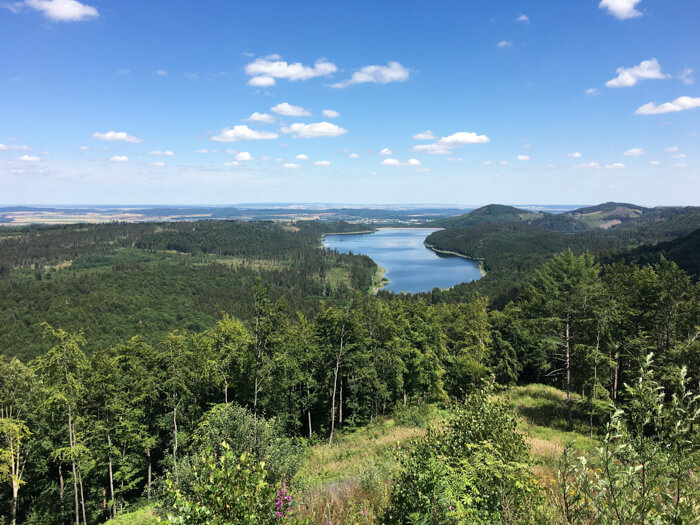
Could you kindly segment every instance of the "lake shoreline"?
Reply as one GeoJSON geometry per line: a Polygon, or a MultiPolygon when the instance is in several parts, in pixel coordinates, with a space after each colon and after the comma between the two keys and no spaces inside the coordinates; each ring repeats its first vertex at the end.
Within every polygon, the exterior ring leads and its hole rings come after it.
{"type": "Polygon", "coordinates": [[[439,249],[425,242],[424,241],[424,246],[429,249],[435,252],[435,253],[453,256],[455,256],[472,261],[477,263],[482,278],[486,276],[486,271],[483,265],[484,259],[473,258],[457,252],[439,249]]]}

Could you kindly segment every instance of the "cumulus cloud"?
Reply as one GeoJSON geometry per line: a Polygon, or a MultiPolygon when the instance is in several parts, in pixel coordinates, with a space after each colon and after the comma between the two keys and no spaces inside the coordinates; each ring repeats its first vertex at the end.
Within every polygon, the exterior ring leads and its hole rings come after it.
{"type": "Polygon", "coordinates": [[[0,151],[31,151],[33,148],[27,145],[15,145],[9,144],[11,145],[0,144],[0,151]]]}
{"type": "Polygon", "coordinates": [[[527,161],[531,160],[531,157],[527,155],[517,155],[517,159],[521,161],[527,161]]]}
{"type": "Polygon", "coordinates": [[[294,163],[285,163],[284,165],[283,163],[283,168],[294,169],[301,168],[301,165],[294,163]]]}
{"type": "Polygon", "coordinates": [[[572,152],[574,153],[569,153],[568,152],[567,157],[572,158],[581,158],[582,156],[583,155],[579,152],[572,152]]]}
{"type": "Polygon", "coordinates": [[[241,152],[235,155],[236,162],[237,161],[250,161],[255,160],[249,152],[241,152]]]}
{"type": "Polygon", "coordinates": [[[312,123],[308,124],[302,123],[294,123],[290,126],[286,126],[281,128],[282,133],[289,134],[293,134],[293,138],[306,138],[329,137],[336,137],[347,133],[347,130],[332,123],[323,121],[325,122],[312,123]]]}
{"type": "Polygon", "coordinates": [[[485,161],[482,163],[486,166],[492,165],[493,163],[493,161],[492,161],[488,160],[490,161],[485,161]]]}
{"type": "Polygon", "coordinates": [[[662,114],[687,110],[700,107],[700,97],[681,96],[670,102],[667,102],[657,106],[655,103],[648,103],[638,108],[635,112],[636,114],[645,115],[662,114]]]}
{"type": "Polygon", "coordinates": [[[309,160],[309,159],[308,155],[304,154],[300,154],[295,157],[298,160],[309,160]]]}
{"type": "Polygon", "coordinates": [[[422,132],[417,134],[412,137],[413,140],[437,140],[438,137],[435,136],[431,130],[426,130],[422,132]]]}
{"type": "Polygon", "coordinates": [[[525,23],[529,23],[530,20],[528,16],[524,14],[522,14],[515,19],[518,22],[525,23]]]}
{"type": "Polygon", "coordinates": [[[608,81],[605,85],[610,88],[629,87],[636,85],[638,81],[645,79],[663,79],[670,76],[662,73],[660,65],[657,58],[643,61],[638,65],[628,68],[620,67],[616,69],[618,76],[608,81]]]}
{"type": "Polygon", "coordinates": [[[485,135],[479,135],[473,132],[458,132],[451,135],[440,138],[437,142],[429,144],[424,144],[416,145],[411,148],[414,151],[422,152],[430,154],[451,154],[451,149],[468,144],[487,143],[491,140],[485,135]]]}
{"type": "Polygon", "coordinates": [[[651,160],[650,165],[656,166],[660,165],[660,161],[658,161],[654,160],[656,161],[652,161],[651,160]]]}
{"type": "Polygon", "coordinates": [[[621,163],[617,162],[619,163],[606,164],[605,167],[607,169],[622,169],[626,167],[625,164],[621,163]]]}
{"type": "Polygon", "coordinates": [[[272,55],[265,57],[261,57],[246,65],[245,70],[246,74],[252,77],[247,84],[258,87],[267,87],[275,85],[277,79],[286,79],[291,81],[306,80],[316,77],[329,75],[337,71],[337,66],[330,62],[324,59],[320,59],[315,62],[313,66],[304,65],[300,62],[293,63],[289,63],[280,59],[279,55],[272,55]]]}
{"type": "Polygon", "coordinates": [[[129,160],[127,156],[113,156],[109,158],[109,161],[114,162],[128,162],[129,160]]]}
{"type": "Polygon", "coordinates": [[[242,140],[269,140],[278,138],[279,134],[272,132],[253,130],[245,125],[237,125],[232,128],[224,128],[219,134],[212,137],[211,140],[221,142],[234,142],[242,140]]]}
{"type": "Polygon", "coordinates": [[[323,161],[318,161],[314,162],[315,167],[316,166],[323,167],[327,167],[331,165],[331,162],[326,160],[321,160],[323,161]]]}
{"type": "Polygon", "coordinates": [[[642,148],[631,148],[624,152],[624,156],[641,156],[646,154],[646,151],[642,148]]]}
{"type": "Polygon", "coordinates": [[[665,150],[667,152],[675,152],[679,151],[679,148],[676,146],[666,147],[665,150]]]}
{"type": "Polygon", "coordinates": [[[280,115],[287,116],[292,116],[296,117],[305,116],[310,116],[311,114],[309,111],[300,106],[295,106],[285,102],[276,105],[271,108],[271,111],[280,115]]]}
{"type": "Polygon", "coordinates": [[[356,153],[352,153],[348,155],[349,158],[354,159],[358,159],[361,157],[356,153]]]}
{"type": "Polygon", "coordinates": [[[512,42],[510,41],[504,40],[499,42],[495,45],[499,48],[508,48],[512,47],[512,42]]]}
{"type": "Polygon", "coordinates": [[[592,168],[596,169],[601,167],[599,163],[597,162],[589,162],[587,163],[577,164],[572,167],[577,168],[592,168]]]}
{"type": "Polygon", "coordinates": [[[205,154],[211,152],[207,149],[199,149],[195,151],[195,153],[200,154],[205,154]]]}
{"type": "Polygon", "coordinates": [[[386,158],[381,163],[382,165],[391,166],[395,166],[399,167],[407,166],[416,167],[421,165],[420,161],[416,159],[410,159],[406,162],[401,162],[397,159],[391,158],[386,158]]]}
{"type": "Polygon", "coordinates": [[[131,143],[141,143],[143,139],[130,135],[125,132],[118,132],[110,131],[105,133],[97,132],[93,133],[92,137],[95,139],[105,141],[121,141],[131,143]]]}
{"type": "Polygon", "coordinates": [[[160,69],[155,72],[157,76],[164,76],[168,75],[168,72],[166,70],[160,69]]]}
{"type": "Polygon", "coordinates": [[[150,152],[151,155],[158,156],[166,156],[171,157],[175,156],[174,152],[169,150],[162,151],[160,150],[155,150],[150,152]]]}
{"type": "Polygon", "coordinates": [[[241,166],[239,162],[234,160],[235,161],[229,161],[224,163],[224,166],[233,167],[241,166]]]}
{"type": "Polygon", "coordinates": [[[323,116],[327,117],[328,118],[336,118],[340,116],[340,113],[334,110],[326,109],[325,108],[322,112],[323,116]]]}
{"type": "Polygon", "coordinates": [[[671,158],[678,159],[686,158],[687,155],[684,153],[679,153],[671,156],[673,157],[671,158]]]}
{"type": "Polygon", "coordinates": [[[447,160],[450,162],[461,162],[464,160],[461,158],[448,158],[447,160]]]}
{"type": "Polygon", "coordinates": [[[152,162],[151,165],[157,167],[163,167],[165,166],[165,162],[161,162],[163,161],[159,162],[152,162]]]}
{"type": "Polygon", "coordinates": [[[275,117],[266,113],[254,112],[247,118],[241,120],[251,122],[274,123],[275,121],[275,117]]]}
{"type": "Polygon", "coordinates": [[[394,153],[390,149],[385,147],[386,148],[381,149],[379,153],[382,155],[389,156],[387,155],[391,155],[394,153]]]}
{"type": "Polygon", "coordinates": [[[21,161],[28,161],[32,162],[41,160],[39,158],[39,157],[27,155],[24,155],[18,159],[21,161]]]}
{"type": "Polygon", "coordinates": [[[598,8],[606,8],[610,14],[621,20],[642,16],[642,13],[636,9],[636,5],[640,3],[642,0],[601,0],[598,8]]]}
{"type": "Polygon", "coordinates": [[[392,82],[401,82],[405,81],[409,78],[410,74],[409,70],[399,63],[400,62],[392,61],[385,66],[379,65],[372,65],[366,66],[353,73],[350,79],[333,84],[332,87],[339,88],[344,88],[354,84],[367,83],[371,83],[386,84],[392,82]]]}
{"type": "Polygon", "coordinates": [[[585,94],[589,95],[590,96],[594,96],[599,94],[599,92],[597,88],[589,88],[585,90],[585,94]]]}
{"type": "Polygon", "coordinates": [[[688,167],[688,164],[686,163],[675,163],[674,166],[682,168],[688,167]]]}
{"type": "Polygon", "coordinates": [[[24,4],[18,4],[19,6],[25,5],[40,12],[47,18],[51,20],[63,22],[68,21],[81,21],[99,17],[99,13],[95,7],[80,3],[76,0],[27,0],[24,4]]]}

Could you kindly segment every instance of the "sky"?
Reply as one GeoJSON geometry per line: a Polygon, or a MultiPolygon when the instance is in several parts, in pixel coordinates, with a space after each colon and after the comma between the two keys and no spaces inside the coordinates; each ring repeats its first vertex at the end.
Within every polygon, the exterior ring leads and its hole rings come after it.
{"type": "Polygon", "coordinates": [[[700,4],[697,0],[421,1],[268,1],[0,0],[0,204],[229,204],[257,202],[387,204],[591,204],[613,200],[649,205],[700,205],[700,87],[700,4]]]}

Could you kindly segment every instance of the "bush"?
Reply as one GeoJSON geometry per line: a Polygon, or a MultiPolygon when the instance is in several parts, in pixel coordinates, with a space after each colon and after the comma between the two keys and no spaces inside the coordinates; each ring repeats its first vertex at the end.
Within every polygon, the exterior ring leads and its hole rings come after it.
{"type": "Polygon", "coordinates": [[[534,521],[536,512],[542,501],[542,492],[532,472],[524,437],[516,431],[517,421],[506,400],[494,396],[493,387],[490,383],[482,390],[468,396],[465,402],[453,408],[443,430],[430,429],[425,437],[412,442],[407,449],[398,451],[402,469],[392,491],[390,508],[386,517],[387,522],[395,524],[422,523],[529,523],[534,521]]]}

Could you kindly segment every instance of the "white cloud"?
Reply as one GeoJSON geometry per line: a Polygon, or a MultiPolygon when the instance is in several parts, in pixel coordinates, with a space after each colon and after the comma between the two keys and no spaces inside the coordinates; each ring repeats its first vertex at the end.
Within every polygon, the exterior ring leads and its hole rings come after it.
{"type": "Polygon", "coordinates": [[[437,140],[438,137],[435,136],[431,130],[426,130],[422,132],[417,134],[412,137],[413,140],[437,140]]]}
{"type": "Polygon", "coordinates": [[[164,76],[168,75],[168,72],[165,70],[160,69],[155,72],[157,76],[164,76]]]}
{"type": "Polygon", "coordinates": [[[249,80],[248,84],[252,86],[259,87],[270,87],[275,85],[275,79],[271,77],[263,76],[254,77],[249,80]]]}
{"type": "Polygon", "coordinates": [[[651,165],[656,166],[660,165],[660,161],[651,161],[650,163],[651,165]]]}
{"type": "Polygon", "coordinates": [[[671,156],[673,157],[671,158],[678,159],[686,158],[688,156],[684,153],[679,153],[671,156]]]}
{"type": "Polygon", "coordinates": [[[531,160],[531,157],[527,155],[517,155],[517,159],[521,161],[527,161],[531,160]]]}
{"type": "Polygon", "coordinates": [[[448,158],[447,160],[450,162],[461,162],[464,160],[461,158],[448,158]]]}
{"type": "Polygon", "coordinates": [[[271,111],[280,115],[287,116],[292,116],[296,117],[305,116],[309,116],[312,114],[301,106],[295,106],[285,102],[276,105],[271,108],[271,111]]]}
{"type": "Polygon", "coordinates": [[[10,145],[0,144],[0,151],[31,151],[33,148],[27,145],[10,145]]]}
{"type": "Polygon", "coordinates": [[[209,153],[209,150],[205,149],[198,149],[200,150],[196,150],[195,153],[200,154],[204,154],[209,153]]]}
{"type": "Polygon", "coordinates": [[[686,163],[676,163],[674,166],[682,168],[688,167],[688,164],[686,163]]]}
{"type": "Polygon", "coordinates": [[[24,155],[18,159],[21,161],[31,161],[31,162],[40,160],[39,157],[27,155],[24,155]]]}
{"type": "Polygon", "coordinates": [[[515,19],[518,22],[525,23],[529,23],[530,21],[529,17],[527,15],[523,14],[522,14],[515,19]]]}
{"type": "Polygon", "coordinates": [[[165,162],[154,162],[150,164],[156,167],[163,167],[165,166],[165,162]]]}
{"type": "Polygon", "coordinates": [[[249,152],[239,152],[235,157],[236,161],[250,161],[255,160],[249,152]]]}
{"type": "Polygon", "coordinates": [[[665,148],[665,151],[668,152],[675,152],[679,151],[679,148],[676,146],[671,146],[673,147],[669,147],[665,148]]]}
{"type": "Polygon", "coordinates": [[[572,158],[581,158],[582,156],[583,155],[579,152],[575,152],[573,153],[569,153],[568,152],[567,157],[572,158]]]}
{"type": "Polygon", "coordinates": [[[512,42],[510,41],[504,40],[499,42],[495,45],[499,48],[508,48],[512,47],[512,42]]]}
{"type": "Polygon", "coordinates": [[[416,159],[410,159],[406,162],[400,162],[399,160],[392,158],[386,158],[380,164],[388,166],[409,166],[416,167],[421,165],[420,161],[416,159]]]}
{"type": "Polygon", "coordinates": [[[347,157],[354,159],[358,159],[361,157],[356,153],[352,153],[347,157]]]}
{"type": "Polygon", "coordinates": [[[306,80],[316,77],[329,75],[337,71],[338,67],[324,59],[317,60],[312,67],[305,65],[300,62],[292,63],[288,63],[280,59],[279,55],[270,55],[270,56],[259,58],[245,66],[245,73],[252,77],[247,84],[258,87],[268,87],[276,84],[276,79],[286,79],[291,81],[306,80]]]}
{"type": "Polygon", "coordinates": [[[487,143],[491,140],[485,135],[479,135],[473,132],[458,132],[451,135],[440,138],[437,142],[430,144],[422,144],[413,146],[411,150],[432,154],[451,154],[451,149],[468,144],[487,143]]]}
{"type": "Polygon", "coordinates": [[[650,102],[638,108],[634,113],[642,115],[662,114],[687,110],[700,107],[700,97],[695,98],[687,96],[682,96],[672,101],[657,106],[656,104],[650,102]]]}
{"type": "Polygon", "coordinates": [[[642,148],[631,148],[624,152],[624,156],[641,156],[646,154],[646,151],[642,148]]]}
{"type": "Polygon", "coordinates": [[[599,93],[598,89],[596,88],[589,88],[585,90],[585,94],[592,96],[598,95],[599,93]]]}
{"type": "Polygon", "coordinates": [[[127,156],[113,156],[109,158],[109,161],[114,162],[128,162],[129,160],[127,156]]]}
{"type": "Polygon", "coordinates": [[[162,151],[160,150],[155,150],[150,152],[151,155],[158,156],[166,156],[171,157],[175,156],[174,152],[169,150],[162,151]]]}
{"type": "Polygon", "coordinates": [[[287,127],[282,127],[281,131],[286,134],[292,134],[296,138],[336,137],[347,133],[347,130],[334,124],[325,121],[322,122],[306,124],[302,123],[295,123],[287,127]]]}
{"type": "Polygon", "coordinates": [[[344,88],[353,84],[366,83],[373,83],[386,84],[392,82],[402,82],[408,79],[410,75],[409,70],[396,61],[390,61],[386,66],[376,65],[366,66],[355,72],[350,79],[333,84],[332,87],[339,88],[344,88]]]}
{"type": "Polygon", "coordinates": [[[314,162],[315,167],[316,166],[323,167],[327,167],[331,165],[331,163],[330,161],[322,160],[323,161],[318,161],[314,162]]]}
{"type": "Polygon", "coordinates": [[[340,113],[334,110],[326,109],[325,108],[322,112],[323,116],[327,117],[328,118],[336,118],[340,116],[340,113]]]}
{"type": "Polygon", "coordinates": [[[384,155],[386,156],[391,155],[394,153],[390,149],[385,147],[386,148],[381,149],[379,153],[381,154],[379,155],[384,155]]]}
{"type": "Polygon", "coordinates": [[[275,123],[275,117],[266,113],[254,112],[247,118],[241,120],[245,121],[252,122],[275,123]]]}
{"type": "Polygon", "coordinates": [[[636,5],[642,1],[640,0],[601,0],[598,8],[606,8],[610,14],[621,20],[642,16],[642,13],[636,9],[636,5]]]}
{"type": "Polygon", "coordinates": [[[572,167],[577,168],[592,168],[596,169],[601,167],[599,163],[597,162],[589,162],[587,163],[577,164],[572,167]]]}
{"type": "Polygon", "coordinates": [[[43,15],[51,20],[58,21],[80,21],[98,17],[100,16],[96,8],[79,2],[75,0],[26,0],[25,4],[29,7],[38,11],[42,12],[43,15]]]}
{"type": "Polygon", "coordinates": [[[648,79],[663,79],[669,76],[661,72],[660,64],[656,58],[642,61],[639,65],[628,68],[620,67],[616,69],[618,76],[606,82],[606,86],[611,88],[628,87],[634,86],[639,80],[648,79]]]}
{"type": "Polygon", "coordinates": [[[482,163],[486,166],[492,165],[493,163],[493,161],[492,161],[488,160],[490,161],[485,161],[482,163]]]}
{"type": "Polygon", "coordinates": [[[143,141],[139,138],[131,135],[125,132],[118,132],[110,131],[105,133],[97,132],[93,133],[92,137],[95,139],[105,141],[121,141],[131,143],[140,143],[143,141]]]}
{"type": "Polygon", "coordinates": [[[239,162],[234,160],[235,161],[229,161],[224,163],[224,166],[231,167],[235,167],[240,166],[240,164],[239,162]]]}
{"type": "Polygon", "coordinates": [[[621,163],[617,162],[619,163],[614,163],[605,165],[605,168],[608,169],[622,169],[626,167],[625,164],[621,163]]]}
{"type": "Polygon", "coordinates": [[[300,154],[295,157],[298,160],[309,160],[309,159],[308,155],[304,154],[300,154]]]}
{"type": "Polygon", "coordinates": [[[301,168],[301,165],[294,163],[287,163],[283,164],[283,166],[284,168],[293,169],[301,168]]]}
{"type": "Polygon", "coordinates": [[[680,74],[678,78],[682,80],[684,84],[689,85],[690,85],[694,83],[694,79],[692,75],[693,71],[691,68],[685,68],[683,72],[680,74]]]}
{"type": "Polygon", "coordinates": [[[504,165],[504,166],[509,164],[509,162],[505,160],[501,160],[498,162],[500,165],[504,165]]]}
{"type": "Polygon", "coordinates": [[[237,125],[232,128],[225,128],[217,135],[212,137],[210,140],[222,142],[235,142],[241,140],[269,140],[278,138],[279,134],[272,132],[253,130],[244,125],[237,125]]]}

